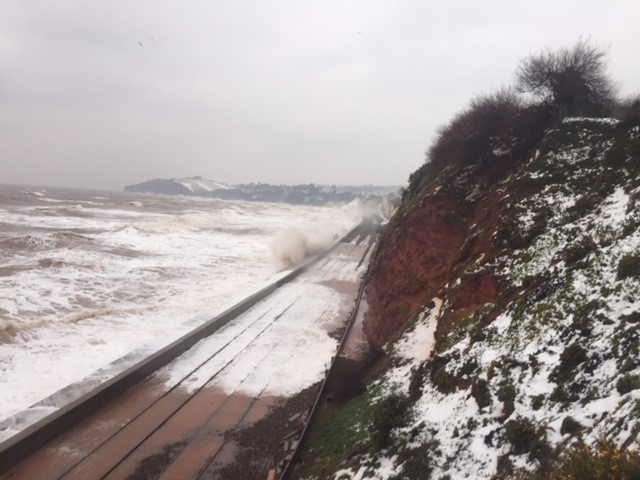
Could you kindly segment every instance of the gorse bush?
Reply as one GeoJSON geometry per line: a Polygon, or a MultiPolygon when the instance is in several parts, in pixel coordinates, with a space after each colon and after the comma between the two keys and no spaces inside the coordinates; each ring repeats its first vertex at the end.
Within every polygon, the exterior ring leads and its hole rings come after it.
{"type": "Polygon", "coordinates": [[[480,409],[491,405],[491,395],[488,383],[485,379],[479,379],[474,381],[471,387],[471,394],[474,398],[480,409]]]}
{"type": "Polygon", "coordinates": [[[621,450],[608,441],[602,440],[593,447],[588,446],[583,443],[579,443],[573,447],[562,449],[544,472],[522,473],[513,476],[511,480],[640,480],[640,453],[636,451],[621,450]]]}
{"type": "Polygon", "coordinates": [[[597,250],[597,246],[591,237],[585,236],[566,247],[562,253],[564,260],[568,266],[571,266],[578,262],[597,250]]]}
{"type": "Polygon", "coordinates": [[[503,402],[503,412],[505,417],[510,416],[513,412],[515,408],[515,400],[517,393],[515,388],[512,383],[506,383],[499,388],[497,392],[497,399],[503,402]]]}
{"type": "Polygon", "coordinates": [[[574,435],[578,433],[582,429],[582,425],[571,416],[566,416],[563,420],[560,431],[562,435],[568,434],[569,435],[574,435]]]}
{"type": "Polygon", "coordinates": [[[412,448],[403,450],[398,454],[398,464],[402,465],[401,473],[390,477],[389,480],[429,480],[433,471],[433,458],[437,455],[439,444],[436,440],[432,440],[423,444],[416,448],[412,448]]]}

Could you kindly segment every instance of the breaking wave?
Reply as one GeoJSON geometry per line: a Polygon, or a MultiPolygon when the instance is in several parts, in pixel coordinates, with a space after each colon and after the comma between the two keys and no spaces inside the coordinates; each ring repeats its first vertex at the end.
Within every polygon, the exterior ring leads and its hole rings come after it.
{"type": "Polygon", "coordinates": [[[357,199],[342,207],[341,219],[331,227],[323,225],[303,229],[294,226],[290,226],[278,232],[271,240],[270,247],[272,257],[277,266],[284,268],[297,264],[307,257],[321,252],[329,247],[351,228],[366,219],[377,217],[380,218],[379,205],[375,202],[368,202],[357,199]],[[341,222],[342,227],[338,226],[341,222]]]}
{"type": "Polygon", "coordinates": [[[306,233],[296,227],[289,227],[275,234],[272,240],[270,247],[273,258],[277,265],[281,267],[287,267],[298,263],[308,256],[316,254],[329,247],[331,243],[337,239],[337,234],[332,234],[328,232],[320,232],[306,233]]]}
{"type": "Polygon", "coordinates": [[[61,318],[45,318],[38,320],[32,321],[25,325],[19,323],[5,317],[0,317],[0,344],[7,343],[14,343],[21,340],[27,341],[31,337],[37,334],[37,330],[57,325],[61,323],[70,324],[76,324],[88,319],[110,316],[122,317],[134,313],[139,313],[142,309],[125,309],[103,308],[84,310],[68,314],[61,318]]]}
{"type": "Polygon", "coordinates": [[[126,311],[119,309],[104,308],[102,309],[86,310],[70,314],[64,317],[62,321],[66,323],[77,323],[87,319],[111,315],[118,315],[120,316],[126,313],[126,311]]]}
{"type": "Polygon", "coordinates": [[[71,246],[81,242],[87,242],[92,241],[87,237],[76,233],[63,231],[63,232],[36,234],[30,234],[12,237],[0,241],[0,248],[5,251],[12,250],[47,250],[71,246]]]}
{"type": "Polygon", "coordinates": [[[6,319],[0,317],[0,344],[13,342],[19,333],[19,328],[17,324],[11,320],[6,319]]]}

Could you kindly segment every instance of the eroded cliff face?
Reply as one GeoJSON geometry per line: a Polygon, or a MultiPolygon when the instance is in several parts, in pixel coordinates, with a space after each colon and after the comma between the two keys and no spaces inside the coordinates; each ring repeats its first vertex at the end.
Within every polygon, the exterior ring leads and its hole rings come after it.
{"type": "Polygon", "coordinates": [[[447,333],[457,318],[471,314],[484,305],[495,301],[501,288],[500,283],[490,270],[462,276],[475,261],[490,254],[492,241],[499,224],[507,188],[503,183],[519,164],[519,159],[512,158],[507,162],[501,162],[498,175],[495,169],[485,170],[479,165],[462,168],[450,168],[443,172],[417,197],[404,204],[388,226],[381,241],[370,271],[370,280],[367,287],[367,299],[370,306],[365,323],[365,332],[371,344],[381,347],[399,330],[406,321],[418,313],[434,297],[441,296],[453,282],[457,282],[455,295],[448,299],[450,303],[436,333],[437,339],[447,333]]]}
{"type": "Polygon", "coordinates": [[[451,276],[452,265],[464,241],[465,230],[444,220],[453,205],[450,199],[441,198],[422,204],[403,219],[402,228],[389,229],[379,247],[377,257],[371,269],[371,280],[367,288],[367,297],[370,307],[365,323],[365,332],[370,342],[380,347],[395,333],[402,323],[413,315],[438,292],[451,276]]]}
{"type": "Polygon", "coordinates": [[[510,197],[512,186],[509,180],[529,160],[556,114],[552,108],[542,106],[520,109],[513,104],[496,99],[495,103],[476,105],[476,109],[457,117],[438,141],[430,155],[431,161],[412,174],[400,208],[388,226],[373,260],[366,298],[371,306],[365,324],[365,331],[371,343],[379,347],[389,340],[407,320],[413,317],[436,295],[446,298],[445,312],[436,332],[437,339],[448,333],[458,318],[472,314],[482,306],[495,301],[503,287],[486,260],[497,254],[495,237],[504,226],[502,221],[505,199],[510,197]],[[474,262],[483,262],[484,268],[474,268],[474,262]]]}

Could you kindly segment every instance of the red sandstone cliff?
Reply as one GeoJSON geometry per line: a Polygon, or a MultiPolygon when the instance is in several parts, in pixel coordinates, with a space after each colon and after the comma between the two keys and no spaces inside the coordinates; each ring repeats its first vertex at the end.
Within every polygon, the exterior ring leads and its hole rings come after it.
{"type": "Polygon", "coordinates": [[[493,275],[485,270],[480,274],[473,274],[473,263],[481,257],[486,258],[495,254],[493,242],[496,236],[504,227],[500,221],[503,202],[509,195],[509,184],[505,180],[521,165],[524,155],[495,160],[489,167],[485,164],[447,168],[437,175],[412,198],[406,199],[386,229],[371,265],[369,282],[366,291],[369,310],[364,324],[365,332],[371,344],[382,347],[406,321],[421,310],[436,296],[445,294],[449,286],[455,282],[455,294],[447,296],[449,305],[439,323],[436,334],[437,338],[447,333],[458,318],[469,315],[485,304],[494,302],[501,293],[501,287],[493,275]]]}
{"type": "Polygon", "coordinates": [[[401,206],[387,227],[371,266],[366,296],[370,307],[365,322],[365,332],[372,345],[383,346],[405,322],[422,309],[435,296],[447,293],[445,315],[440,319],[436,333],[437,338],[448,332],[457,318],[471,314],[480,307],[497,299],[500,293],[500,286],[490,270],[483,269],[481,274],[474,274],[473,263],[482,256],[486,259],[496,254],[495,238],[510,236],[501,219],[503,205],[511,187],[508,179],[531,155],[555,115],[554,111],[546,106],[522,108],[507,97],[498,96],[474,103],[472,108],[456,117],[430,149],[430,162],[413,173],[401,206]],[[456,289],[444,292],[454,281],[456,289]]]}

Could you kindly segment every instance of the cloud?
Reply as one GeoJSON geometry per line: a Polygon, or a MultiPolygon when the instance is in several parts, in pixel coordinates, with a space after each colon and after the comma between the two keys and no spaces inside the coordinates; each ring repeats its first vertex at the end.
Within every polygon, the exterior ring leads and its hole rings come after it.
{"type": "Polygon", "coordinates": [[[376,0],[305,2],[287,0],[276,4],[249,0],[222,2],[152,0],[93,2],[74,0],[5,0],[0,6],[0,123],[1,174],[4,182],[119,189],[124,185],[154,177],[200,175],[227,182],[338,183],[401,183],[423,162],[423,154],[437,126],[444,123],[474,95],[484,93],[510,82],[519,58],[546,47],[568,46],[583,35],[610,46],[611,74],[621,80],[623,94],[640,91],[640,70],[634,54],[640,38],[635,22],[640,13],[637,2],[621,2],[614,8],[602,1],[534,2],[437,2],[376,0]]]}

